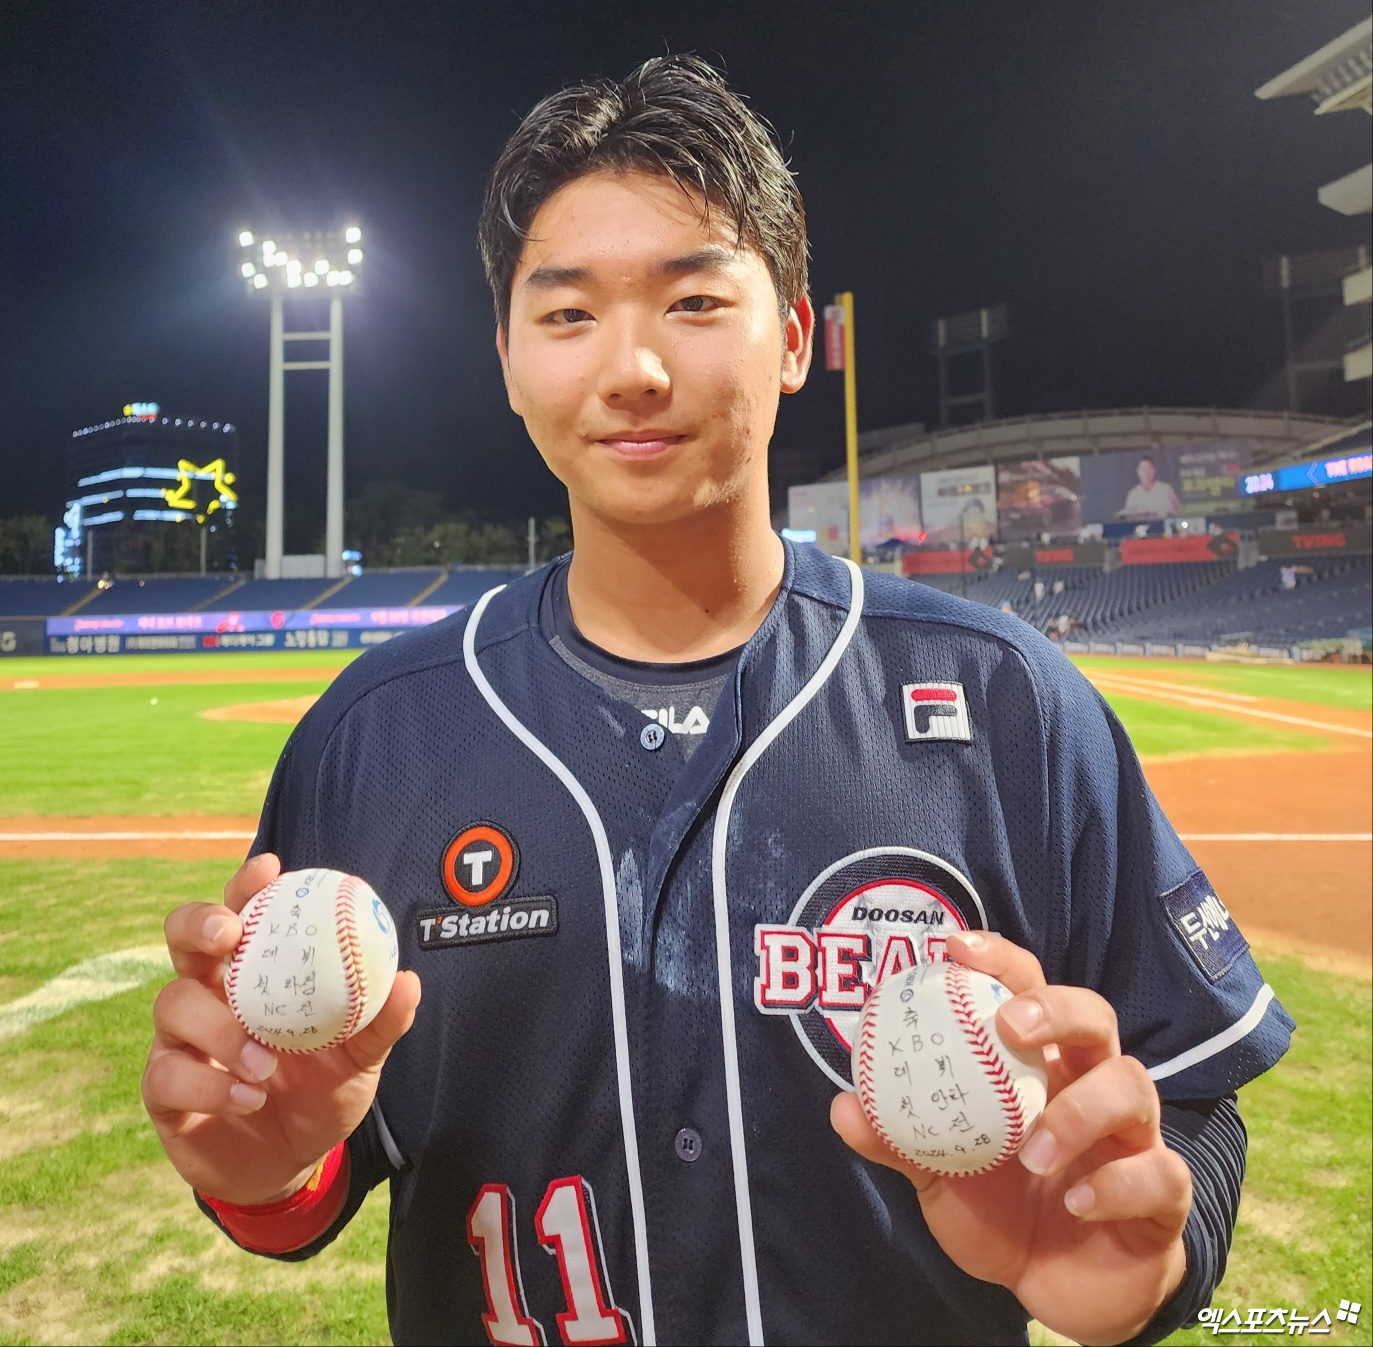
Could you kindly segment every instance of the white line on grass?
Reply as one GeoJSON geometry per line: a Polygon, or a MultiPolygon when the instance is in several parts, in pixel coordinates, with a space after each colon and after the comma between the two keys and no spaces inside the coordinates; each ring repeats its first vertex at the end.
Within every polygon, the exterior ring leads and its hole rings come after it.
{"type": "Polygon", "coordinates": [[[165,945],[149,945],[100,955],[72,966],[32,992],[0,1006],[0,1039],[8,1038],[79,1005],[109,999],[155,978],[164,976],[173,970],[165,945]]]}

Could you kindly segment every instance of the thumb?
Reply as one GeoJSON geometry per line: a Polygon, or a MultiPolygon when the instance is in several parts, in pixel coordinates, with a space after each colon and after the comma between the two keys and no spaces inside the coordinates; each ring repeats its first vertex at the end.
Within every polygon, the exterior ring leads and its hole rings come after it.
{"type": "Polygon", "coordinates": [[[412,1026],[421,997],[421,983],[414,971],[403,970],[397,973],[387,999],[374,1019],[364,1028],[342,1045],[359,1071],[378,1071],[394,1045],[412,1026]]]}
{"type": "Polygon", "coordinates": [[[856,1093],[848,1092],[836,1096],[832,1102],[830,1112],[831,1125],[844,1142],[865,1159],[892,1169],[906,1176],[918,1191],[922,1191],[935,1181],[939,1176],[903,1160],[883,1139],[869,1122],[856,1093]]]}

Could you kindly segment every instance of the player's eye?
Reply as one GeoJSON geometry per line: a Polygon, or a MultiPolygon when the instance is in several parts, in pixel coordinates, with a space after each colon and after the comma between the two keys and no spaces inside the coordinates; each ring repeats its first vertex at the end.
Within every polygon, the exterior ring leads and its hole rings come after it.
{"type": "Polygon", "coordinates": [[[708,313],[721,307],[720,301],[712,297],[701,295],[694,295],[681,299],[673,304],[670,311],[677,311],[691,313],[708,313]]]}
{"type": "Polygon", "coordinates": [[[545,316],[543,321],[553,325],[568,326],[583,323],[591,320],[591,316],[587,311],[570,307],[555,310],[545,316]]]}

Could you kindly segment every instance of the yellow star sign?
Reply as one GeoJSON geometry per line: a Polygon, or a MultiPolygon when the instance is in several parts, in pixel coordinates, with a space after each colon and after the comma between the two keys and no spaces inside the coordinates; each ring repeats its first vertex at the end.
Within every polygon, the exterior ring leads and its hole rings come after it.
{"type": "Polygon", "coordinates": [[[164,489],[162,494],[168,505],[173,509],[186,511],[194,515],[198,523],[204,523],[208,515],[221,508],[224,501],[237,502],[238,497],[231,487],[237,477],[226,469],[225,459],[219,458],[202,467],[184,459],[178,460],[179,477],[176,486],[164,489]],[[213,479],[215,494],[202,513],[194,497],[194,483],[199,480],[213,479]]]}

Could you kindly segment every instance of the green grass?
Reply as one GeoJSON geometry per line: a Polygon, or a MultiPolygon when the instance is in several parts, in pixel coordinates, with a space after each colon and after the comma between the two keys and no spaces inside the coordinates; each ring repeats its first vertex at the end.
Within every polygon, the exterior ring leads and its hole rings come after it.
{"type": "Polygon", "coordinates": [[[299,651],[165,654],[56,657],[16,657],[0,661],[0,685],[9,680],[58,674],[91,676],[111,673],[160,672],[209,669],[222,673],[224,682],[234,682],[236,670],[275,668],[337,670],[365,652],[359,650],[299,651]]]}
{"type": "Polygon", "coordinates": [[[204,720],[201,711],[235,703],[277,700],[322,692],[330,680],[324,670],[319,681],[150,685],[146,687],[63,688],[0,692],[0,743],[19,770],[0,773],[0,816],[24,814],[84,815],[253,814],[260,808],[273,764],[291,730],[291,725],[204,720]]]}
{"type": "Polygon", "coordinates": [[[1109,703],[1121,719],[1138,753],[1147,757],[1214,752],[1221,753],[1267,753],[1321,751],[1331,747],[1330,737],[1283,727],[1270,727],[1266,723],[1210,714],[1206,711],[1104,692],[1109,703]]]}
{"type": "Polygon", "coordinates": [[[1262,666],[1178,663],[1169,660],[1074,656],[1072,661],[1085,671],[1118,672],[1134,676],[1163,674],[1170,680],[1230,693],[1311,703],[1317,705],[1356,710],[1373,710],[1373,666],[1321,664],[1286,666],[1262,666]]]}

